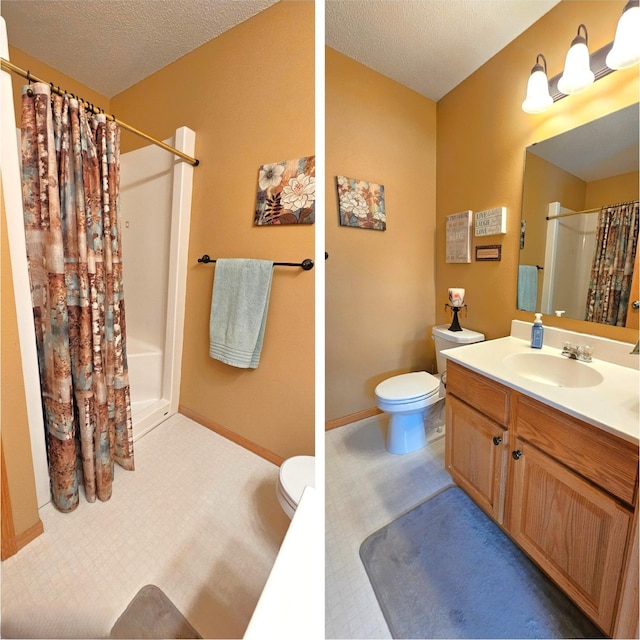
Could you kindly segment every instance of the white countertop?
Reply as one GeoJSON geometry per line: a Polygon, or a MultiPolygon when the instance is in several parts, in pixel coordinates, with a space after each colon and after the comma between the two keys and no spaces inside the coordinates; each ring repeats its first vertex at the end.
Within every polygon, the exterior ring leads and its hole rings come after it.
{"type": "Polygon", "coordinates": [[[528,340],[510,336],[442,351],[446,358],[568,414],[638,445],[640,429],[639,398],[640,392],[640,375],[637,369],[625,367],[595,358],[588,365],[601,373],[604,379],[599,385],[588,387],[556,387],[527,379],[507,369],[502,360],[511,354],[528,353],[552,354],[560,357],[558,348],[546,346],[539,350],[531,348],[528,340]]]}
{"type": "Polygon", "coordinates": [[[324,613],[315,595],[322,580],[322,531],[317,494],[314,488],[307,486],[304,490],[263,591],[244,635],[244,640],[280,640],[319,639],[324,638],[324,613]]]}

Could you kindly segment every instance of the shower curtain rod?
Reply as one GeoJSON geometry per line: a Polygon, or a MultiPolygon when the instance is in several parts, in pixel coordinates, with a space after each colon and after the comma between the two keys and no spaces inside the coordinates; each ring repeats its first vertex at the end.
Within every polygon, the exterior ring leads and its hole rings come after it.
{"type": "MultiPolygon", "coordinates": [[[[601,211],[603,207],[598,207],[581,211],[569,212],[560,214],[553,216],[546,216],[546,220],[550,220],[577,215],[594,213],[601,211]]],[[[630,201],[605,206],[612,207],[625,205],[634,203],[636,201],[630,201]]]]}
{"type": "MultiPolygon", "coordinates": [[[[283,266],[300,267],[304,270],[307,271],[313,268],[315,262],[311,259],[304,259],[301,263],[281,262],[274,262],[273,265],[276,266],[283,266]]],[[[217,259],[211,259],[209,255],[205,254],[200,258],[197,259],[198,263],[215,263],[217,259]]]]}
{"type": "MultiPolygon", "coordinates": [[[[0,57],[0,66],[2,70],[15,73],[23,77],[29,81],[40,82],[49,85],[54,93],[61,95],[69,95],[79,100],[93,113],[103,113],[103,110],[97,107],[92,103],[76,95],[60,89],[60,87],[54,87],[53,83],[46,81],[0,57]]],[[[144,138],[154,144],[180,157],[196,168],[199,164],[199,160],[192,157],[157,139],[119,120],[113,115],[109,115],[105,113],[105,117],[117,123],[121,128],[144,138]]]]}

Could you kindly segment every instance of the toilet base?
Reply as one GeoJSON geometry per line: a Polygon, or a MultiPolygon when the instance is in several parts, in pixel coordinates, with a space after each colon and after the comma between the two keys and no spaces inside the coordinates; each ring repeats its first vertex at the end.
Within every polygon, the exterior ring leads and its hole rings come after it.
{"type": "Polygon", "coordinates": [[[398,455],[402,455],[416,451],[425,447],[427,444],[424,421],[424,411],[412,413],[399,413],[391,414],[389,424],[386,443],[386,448],[389,453],[398,455]]]}
{"type": "Polygon", "coordinates": [[[278,480],[276,489],[276,493],[278,501],[281,507],[288,517],[292,520],[295,510],[293,506],[289,504],[289,503],[282,494],[282,489],[280,485],[280,481],[278,480]]]}

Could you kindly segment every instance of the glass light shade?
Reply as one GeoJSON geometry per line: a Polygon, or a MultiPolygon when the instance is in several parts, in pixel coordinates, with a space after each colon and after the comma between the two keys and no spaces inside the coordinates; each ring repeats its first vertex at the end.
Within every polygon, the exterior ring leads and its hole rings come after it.
{"type": "Polygon", "coordinates": [[[640,7],[636,4],[634,7],[630,1],[625,8],[617,26],[613,47],[607,55],[605,63],[610,69],[618,70],[632,66],[640,61],[640,7]]]}
{"type": "Polygon", "coordinates": [[[528,113],[534,114],[543,112],[553,105],[553,100],[549,92],[548,80],[546,75],[541,66],[537,65],[539,69],[532,72],[528,81],[526,97],[522,104],[522,110],[528,113]]]}
{"type": "Polygon", "coordinates": [[[565,95],[575,94],[583,91],[589,87],[594,81],[595,76],[590,67],[589,53],[588,48],[585,42],[574,42],[566,55],[565,65],[562,77],[558,80],[558,90],[565,95]]]}

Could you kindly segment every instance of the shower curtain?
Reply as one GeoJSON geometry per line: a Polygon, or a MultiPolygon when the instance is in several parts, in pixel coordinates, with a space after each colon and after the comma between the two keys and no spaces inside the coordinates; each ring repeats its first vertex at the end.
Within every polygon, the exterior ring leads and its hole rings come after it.
{"type": "Polygon", "coordinates": [[[119,127],[101,115],[89,117],[82,103],[68,96],[52,96],[49,85],[37,83],[22,89],[22,175],[25,233],[39,365],[51,490],[54,505],[63,512],[72,511],[78,505],[80,483],[89,502],[110,499],[114,460],[126,469],[134,469],[131,414],[126,354],[124,301],[122,287],[121,243],[118,199],[119,179],[119,127]]]}
{"type": "Polygon", "coordinates": [[[638,239],[639,201],[602,207],[599,215],[595,250],[588,293],[585,319],[617,326],[625,326],[638,239]]]}

